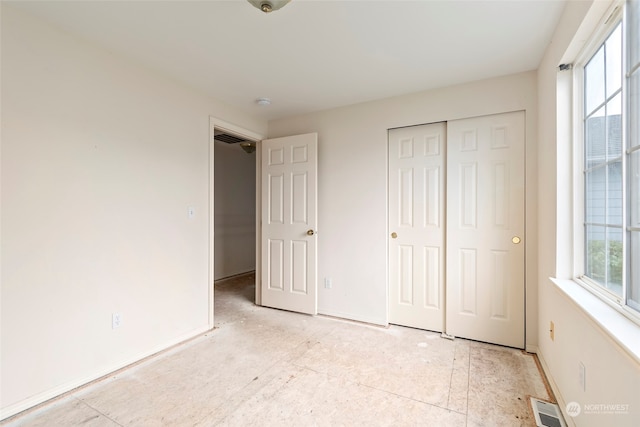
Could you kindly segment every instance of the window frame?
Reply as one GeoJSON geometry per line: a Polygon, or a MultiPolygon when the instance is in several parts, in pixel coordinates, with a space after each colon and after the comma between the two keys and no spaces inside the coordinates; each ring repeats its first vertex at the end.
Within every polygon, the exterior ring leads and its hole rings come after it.
{"type": "Polygon", "coordinates": [[[573,123],[572,127],[573,139],[573,192],[573,280],[640,326],[640,312],[627,304],[630,269],[628,219],[630,203],[629,182],[627,163],[629,158],[628,135],[628,117],[629,113],[627,68],[626,59],[628,54],[625,9],[626,0],[617,0],[610,7],[601,22],[580,51],[573,65],[573,91],[572,108],[573,123]],[[586,275],[586,245],[585,214],[586,208],[585,153],[585,67],[616,29],[619,23],[621,25],[622,37],[622,124],[622,195],[623,199],[622,226],[623,234],[622,241],[624,264],[621,296],[615,293],[586,275]]]}

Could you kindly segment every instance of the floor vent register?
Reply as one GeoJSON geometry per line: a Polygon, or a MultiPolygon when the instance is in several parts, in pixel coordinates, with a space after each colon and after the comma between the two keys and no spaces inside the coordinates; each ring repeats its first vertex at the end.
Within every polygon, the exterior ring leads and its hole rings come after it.
{"type": "Polygon", "coordinates": [[[557,404],[547,402],[531,397],[531,404],[534,414],[537,427],[567,427],[562,416],[559,408],[557,404]]]}

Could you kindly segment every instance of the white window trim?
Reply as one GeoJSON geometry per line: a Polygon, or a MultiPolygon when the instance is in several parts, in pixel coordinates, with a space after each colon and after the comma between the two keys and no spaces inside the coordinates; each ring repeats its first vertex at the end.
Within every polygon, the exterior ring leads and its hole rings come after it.
{"type": "Polygon", "coordinates": [[[573,214],[574,226],[574,237],[573,241],[574,253],[573,275],[575,280],[593,290],[602,288],[601,296],[611,298],[615,295],[598,284],[583,279],[585,266],[585,233],[584,229],[585,215],[585,207],[584,150],[585,140],[584,129],[584,68],[600,48],[622,18],[621,8],[625,1],[620,1],[615,3],[607,17],[599,26],[578,56],[573,66],[573,105],[577,108],[573,108],[573,138],[575,142],[573,149],[573,163],[575,172],[573,185],[574,203],[575,209],[573,214]]]}
{"type": "MultiPolygon", "coordinates": [[[[557,289],[600,327],[602,331],[635,360],[640,363],[640,313],[625,305],[625,300],[602,287],[582,279],[584,271],[584,211],[583,136],[584,132],[582,124],[583,116],[582,108],[575,108],[582,105],[584,88],[582,69],[615,27],[615,23],[621,18],[624,0],[617,0],[612,3],[579,53],[575,58],[574,66],[570,76],[560,74],[558,78],[558,141],[569,139],[571,155],[564,158],[563,152],[558,154],[558,171],[562,170],[564,160],[571,170],[568,178],[558,175],[558,196],[569,195],[571,200],[570,229],[565,232],[558,228],[557,264],[564,260],[572,264],[570,268],[564,268],[560,265],[556,265],[557,277],[549,278],[557,289]],[[566,127],[559,122],[564,119],[570,122],[566,127]]],[[[558,219],[559,227],[563,223],[568,225],[569,218],[561,215],[558,219]]]]}
{"type": "MultiPolygon", "coordinates": [[[[640,313],[627,306],[624,292],[622,298],[593,281],[584,275],[585,256],[584,235],[584,205],[585,201],[584,188],[584,144],[583,113],[582,108],[573,108],[573,154],[573,167],[574,173],[572,185],[574,211],[573,216],[573,280],[591,292],[632,321],[640,325],[640,313]]],[[[618,24],[624,18],[622,13],[625,0],[621,0],[614,3],[599,26],[578,56],[573,68],[573,106],[582,106],[584,101],[584,67],[602,45],[618,24]]],[[[626,92],[626,80],[623,76],[623,92],[626,92]]],[[[626,194],[626,177],[623,192],[626,194]]],[[[625,244],[625,257],[627,248],[625,244]]],[[[626,211],[624,217],[626,223],[626,211]]]]}

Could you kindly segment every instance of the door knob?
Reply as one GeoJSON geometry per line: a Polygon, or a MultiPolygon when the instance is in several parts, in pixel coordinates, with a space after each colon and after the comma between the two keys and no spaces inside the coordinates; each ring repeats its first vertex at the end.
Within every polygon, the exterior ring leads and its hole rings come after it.
{"type": "Polygon", "coordinates": [[[392,232],[391,235],[392,238],[395,239],[396,239],[398,235],[397,234],[396,232],[392,232]]]}
{"type": "Polygon", "coordinates": [[[309,229],[306,234],[310,236],[313,236],[315,233],[313,229],[309,229]]]}
{"type": "Polygon", "coordinates": [[[519,244],[521,242],[521,238],[517,236],[515,236],[512,238],[512,242],[515,244],[519,244]]]}

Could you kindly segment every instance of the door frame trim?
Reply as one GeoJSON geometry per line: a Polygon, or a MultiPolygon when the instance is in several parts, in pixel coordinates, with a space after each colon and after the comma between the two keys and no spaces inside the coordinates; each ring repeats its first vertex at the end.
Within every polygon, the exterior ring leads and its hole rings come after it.
{"type": "MultiPolygon", "coordinates": [[[[208,325],[211,330],[214,326],[214,284],[215,278],[214,227],[215,223],[214,218],[214,198],[215,184],[214,180],[215,152],[215,130],[222,130],[243,137],[256,143],[256,156],[260,156],[261,150],[261,140],[266,139],[266,135],[261,134],[223,120],[213,116],[209,116],[209,161],[208,191],[209,203],[208,226],[209,230],[208,237],[208,325]]],[[[261,233],[260,224],[261,213],[260,190],[260,162],[256,160],[256,264],[256,304],[260,305],[260,298],[259,287],[261,253],[260,250],[260,237],[261,233]]]]}

